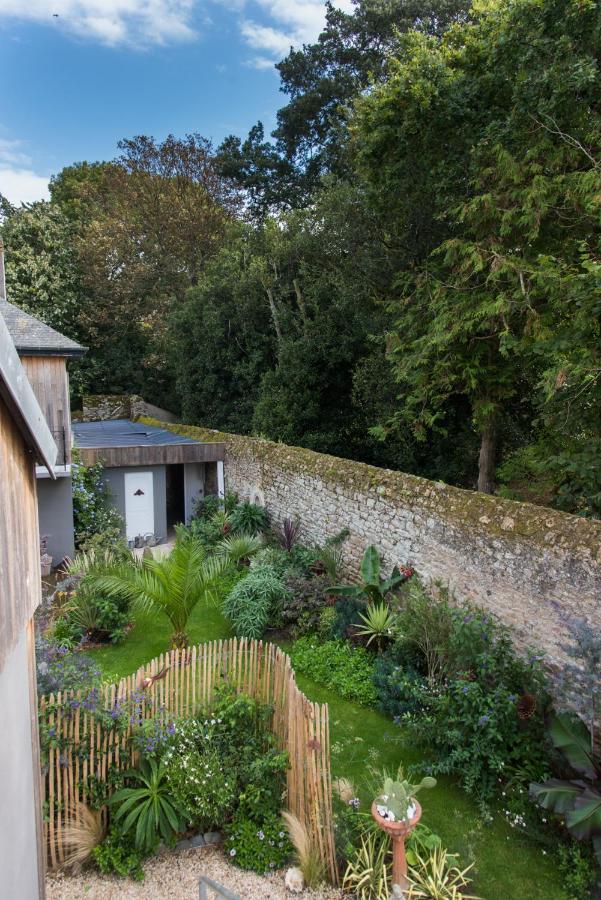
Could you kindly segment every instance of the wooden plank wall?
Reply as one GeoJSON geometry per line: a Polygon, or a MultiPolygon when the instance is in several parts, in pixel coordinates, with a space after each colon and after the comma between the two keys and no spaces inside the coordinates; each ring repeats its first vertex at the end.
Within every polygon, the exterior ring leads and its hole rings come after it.
{"type": "Polygon", "coordinates": [[[213,462],[224,459],[225,447],[224,443],[210,443],[172,444],[99,448],[80,448],[80,456],[84,465],[89,466],[101,461],[105,467],[123,467],[205,462],[213,462]]]}
{"type": "Polygon", "coordinates": [[[290,754],[285,805],[304,823],[332,882],[338,879],[334,843],[328,707],[308,700],[297,686],[289,657],[276,645],[259,641],[230,639],[206,643],[184,650],[172,650],[155,659],[115,685],[103,684],[97,709],[109,720],[113,709],[126,709],[127,730],[101,730],[98,716],[90,710],[90,700],[77,691],[40,698],[40,728],[52,737],[42,769],[42,798],[48,813],[45,828],[49,867],[58,868],[65,859],[64,828],[79,817],[81,802],[86,803],[90,776],[105,782],[111,767],[126,769],[135,761],[136,754],[128,743],[133,722],[158,716],[174,719],[195,714],[211,705],[216,687],[226,682],[240,693],[245,693],[271,705],[273,709],[272,728],[279,746],[290,754]],[[144,679],[159,674],[160,678],[144,689],[144,679]]]}
{"type": "Polygon", "coordinates": [[[71,463],[71,445],[69,381],[65,357],[22,356],[21,361],[58,448],[57,464],[62,465],[71,463]]]}
{"type": "Polygon", "coordinates": [[[7,656],[24,630],[41,600],[41,587],[39,537],[34,460],[25,447],[22,436],[4,402],[0,398],[0,672],[7,656]]]}

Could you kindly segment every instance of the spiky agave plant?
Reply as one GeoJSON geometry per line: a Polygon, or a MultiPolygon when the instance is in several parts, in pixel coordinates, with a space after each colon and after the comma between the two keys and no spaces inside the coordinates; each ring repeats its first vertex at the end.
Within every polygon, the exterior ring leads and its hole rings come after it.
{"type": "Polygon", "coordinates": [[[364,614],[360,614],[360,618],[363,624],[356,626],[356,633],[368,638],[367,643],[368,647],[374,640],[379,651],[381,651],[384,642],[393,637],[397,622],[397,618],[393,610],[384,602],[378,603],[368,603],[366,610],[364,614]]]}
{"type": "Polygon", "coordinates": [[[214,597],[223,573],[232,563],[227,551],[209,556],[205,547],[198,541],[192,538],[184,541],[177,541],[169,556],[159,558],[144,558],[115,566],[111,571],[98,575],[90,574],[87,582],[110,595],[123,595],[135,606],[165,615],[171,623],[173,630],[171,641],[172,647],[183,648],[189,644],[186,630],[189,618],[199,601],[214,597]]]}
{"type": "Polygon", "coordinates": [[[64,827],[62,833],[65,850],[64,867],[77,869],[91,857],[93,849],[101,843],[106,835],[106,830],[103,820],[103,810],[91,810],[86,804],[78,802],[71,808],[68,822],[64,827]]]}
{"type": "Polygon", "coordinates": [[[283,811],[282,816],[287,828],[292,843],[294,847],[298,866],[302,872],[307,886],[313,888],[319,886],[325,879],[325,867],[318,847],[313,843],[306,827],[296,816],[288,811],[283,811]]]}

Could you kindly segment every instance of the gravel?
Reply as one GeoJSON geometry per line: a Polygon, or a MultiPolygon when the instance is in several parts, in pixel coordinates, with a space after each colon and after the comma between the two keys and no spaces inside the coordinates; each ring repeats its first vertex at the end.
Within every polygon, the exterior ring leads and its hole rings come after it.
{"type": "Polygon", "coordinates": [[[145,880],[138,882],[113,876],[105,876],[93,871],[72,875],[58,872],[47,877],[47,900],[132,900],[162,900],[167,897],[176,900],[197,900],[199,893],[199,879],[201,875],[206,875],[244,900],[292,900],[296,896],[310,900],[339,900],[342,895],[340,891],[330,888],[317,891],[305,891],[300,895],[289,894],[284,887],[284,870],[265,877],[239,869],[231,865],[217,846],[207,846],[201,848],[165,853],[149,860],[144,864],[145,880]]]}

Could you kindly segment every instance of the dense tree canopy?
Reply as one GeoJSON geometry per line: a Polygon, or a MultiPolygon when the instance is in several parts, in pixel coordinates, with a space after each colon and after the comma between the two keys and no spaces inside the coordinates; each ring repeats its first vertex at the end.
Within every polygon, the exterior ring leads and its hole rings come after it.
{"type": "Polygon", "coordinates": [[[0,204],[11,299],[92,347],[74,379],[75,390],[130,390],[174,408],[187,421],[267,437],[591,515],[601,515],[601,303],[599,247],[601,180],[600,6],[591,0],[496,0],[471,7],[462,0],[359,0],[350,14],[328,5],[325,29],[315,43],[293,51],[278,65],[286,101],[271,142],[259,122],[246,138],[229,136],[216,151],[198,133],[158,143],[147,136],[122,141],[115,161],[71,165],[52,180],[52,201],[18,209],[0,204]]]}

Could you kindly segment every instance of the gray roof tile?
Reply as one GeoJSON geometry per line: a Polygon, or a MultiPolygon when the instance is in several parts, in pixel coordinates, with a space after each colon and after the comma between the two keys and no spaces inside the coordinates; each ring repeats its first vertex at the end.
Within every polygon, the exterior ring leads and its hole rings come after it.
{"type": "Polygon", "coordinates": [[[83,355],[88,349],[73,340],[63,335],[40,320],[18,308],[4,299],[0,299],[0,311],[17,350],[22,355],[47,355],[77,357],[83,355]]]}
{"type": "Polygon", "coordinates": [[[177,444],[197,444],[202,442],[174,433],[168,430],[125,419],[91,422],[73,422],[72,427],[75,445],[81,449],[94,448],[105,448],[131,446],[132,447],[154,445],[177,444]]]}

